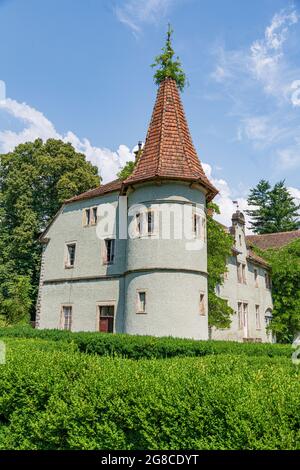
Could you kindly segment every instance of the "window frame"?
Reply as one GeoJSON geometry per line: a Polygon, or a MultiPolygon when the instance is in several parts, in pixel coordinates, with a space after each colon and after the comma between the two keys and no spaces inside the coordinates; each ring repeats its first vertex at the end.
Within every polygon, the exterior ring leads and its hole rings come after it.
{"type": "Polygon", "coordinates": [[[261,330],[261,317],[260,306],[259,304],[255,304],[255,312],[256,326],[256,330],[261,330]]]}
{"type": "Polygon", "coordinates": [[[142,288],[136,290],[136,314],[147,314],[147,289],[142,289],[142,288]],[[140,294],[144,294],[145,296],[144,304],[144,308],[143,310],[139,307],[141,306],[140,299],[140,294]]]}
{"type": "Polygon", "coordinates": [[[65,303],[63,304],[61,304],[60,317],[60,325],[59,329],[66,331],[72,331],[73,317],[73,304],[65,303]],[[69,328],[65,328],[65,320],[64,309],[67,308],[71,309],[70,322],[70,326],[69,328]]]}
{"type": "Polygon", "coordinates": [[[200,316],[206,317],[206,300],[205,293],[201,291],[200,290],[199,297],[199,310],[200,316]]]}
{"type": "Polygon", "coordinates": [[[242,269],[241,268],[242,274],[242,283],[245,285],[247,285],[247,274],[246,270],[247,264],[245,263],[241,263],[242,269]]]}
{"type": "Polygon", "coordinates": [[[103,240],[103,257],[102,255],[104,265],[112,265],[115,263],[116,253],[116,239],[111,238],[107,238],[103,240]],[[108,241],[112,242],[113,249],[112,251],[113,255],[112,259],[109,259],[108,261],[108,256],[107,243],[108,241]]]}
{"type": "Polygon", "coordinates": [[[91,208],[92,218],[91,216],[91,221],[90,225],[97,225],[98,217],[98,206],[94,206],[91,208]]]}
{"type": "Polygon", "coordinates": [[[116,332],[115,326],[116,322],[116,301],[114,300],[109,300],[107,301],[97,301],[96,304],[96,319],[95,330],[96,332],[100,332],[100,322],[101,316],[100,311],[101,307],[113,307],[114,311],[113,318],[113,331],[107,333],[111,334],[115,334],[116,332]]]}
{"type": "Polygon", "coordinates": [[[259,278],[259,273],[258,268],[254,268],[254,282],[255,288],[258,288],[259,287],[258,276],[259,278]]]}
{"type": "Polygon", "coordinates": [[[72,269],[75,267],[76,257],[77,242],[75,241],[71,241],[69,242],[65,242],[65,247],[64,264],[64,268],[67,269],[72,269]],[[74,252],[74,261],[72,265],[70,262],[70,257],[69,248],[70,246],[74,246],[75,247],[74,252]]]}

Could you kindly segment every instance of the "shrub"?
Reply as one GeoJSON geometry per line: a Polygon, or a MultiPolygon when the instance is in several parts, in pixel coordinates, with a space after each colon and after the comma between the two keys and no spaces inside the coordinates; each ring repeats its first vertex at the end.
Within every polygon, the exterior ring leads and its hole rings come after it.
{"type": "Polygon", "coordinates": [[[0,368],[0,449],[80,449],[84,450],[97,449],[117,450],[144,449],[300,449],[300,409],[299,370],[285,357],[256,357],[229,355],[208,356],[203,358],[175,358],[164,360],[144,360],[136,361],[118,358],[89,356],[73,351],[39,351],[33,348],[34,341],[9,339],[8,344],[8,363],[0,368]]]}
{"type": "Polygon", "coordinates": [[[292,353],[291,345],[282,345],[250,343],[242,343],[223,341],[201,341],[167,337],[161,338],[146,336],[137,336],[121,334],[109,334],[93,332],[86,332],[72,333],[67,331],[57,330],[37,330],[30,327],[12,327],[10,328],[0,328],[0,336],[7,336],[25,338],[32,338],[49,339],[55,341],[63,341],[74,342],[81,352],[105,356],[107,355],[112,356],[117,355],[126,358],[136,359],[147,358],[167,358],[181,356],[194,356],[196,357],[214,354],[242,354],[252,356],[270,356],[268,357],[281,356],[290,357],[292,353]]]}

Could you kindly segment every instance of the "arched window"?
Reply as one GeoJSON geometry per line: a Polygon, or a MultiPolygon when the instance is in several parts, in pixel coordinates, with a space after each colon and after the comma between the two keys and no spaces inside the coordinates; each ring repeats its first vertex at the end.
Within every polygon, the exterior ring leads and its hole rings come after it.
{"type": "Polygon", "coordinates": [[[271,310],[270,308],[266,310],[265,315],[265,322],[267,328],[269,326],[271,322],[273,317],[272,312],[272,308],[271,310]]]}

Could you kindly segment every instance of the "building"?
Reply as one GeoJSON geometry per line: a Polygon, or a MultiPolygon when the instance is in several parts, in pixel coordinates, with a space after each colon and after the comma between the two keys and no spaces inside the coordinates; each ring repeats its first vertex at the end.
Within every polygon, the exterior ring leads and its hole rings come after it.
{"type": "Polygon", "coordinates": [[[231,231],[234,243],[223,285],[218,287],[218,295],[227,300],[236,313],[228,330],[208,329],[207,283],[206,205],[218,192],[206,176],[194,148],[175,80],[168,78],[162,82],[159,88],[143,151],[139,151],[137,164],[131,176],[125,181],[116,180],[68,200],[41,236],[43,251],[36,319],[36,328],[61,328],[76,331],[94,331],[204,339],[212,338],[242,341],[272,341],[265,328],[272,317],[271,283],[268,263],[253,252],[252,247],[264,239],[257,236],[246,237],[244,215],[238,211],[233,215],[231,231]]]}
{"type": "Polygon", "coordinates": [[[272,310],[273,306],[272,299],[270,271],[270,267],[266,261],[255,253],[249,243],[248,238],[245,234],[245,219],[243,214],[238,210],[232,217],[232,226],[229,230],[234,240],[232,255],[229,259],[223,285],[217,287],[217,293],[220,297],[227,300],[229,304],[237,315],[233,315],[230,328],[222,330],[213,329],[211,333],[211,339],[263,342],[269,342],[274,340],[270,334],[268,334],[266,329],[272,318],[272,310]]]}
{"type": "Polygon", "coordinates": [[[117,332],[202,339],[208,339],[207,296],[206,205],[218,192],[206,176],[193,145],[176,83],[172,78],[163,80],[159,88],[144,148],[133,173],[125,182],[115,181],[68,200],[41,237],[44,244],[36,321],[37,328],[66,328],[74,330],[117,332]],[[135,231],[135,238],[122,239],[109,232],[104,240],[97,237],[98,222],[105,207],[115,209],[114,232],[124,231],[124,211],[127,226],[135,231]],[[158,236],[162,232],[169,232],[171,219],[175,221],[174,229],[182,228],[177,219],[190,212],[190,226],[182,236],[158,236]],[[199,242],[199,250],[188,249],[193,242],[199,242]]]}

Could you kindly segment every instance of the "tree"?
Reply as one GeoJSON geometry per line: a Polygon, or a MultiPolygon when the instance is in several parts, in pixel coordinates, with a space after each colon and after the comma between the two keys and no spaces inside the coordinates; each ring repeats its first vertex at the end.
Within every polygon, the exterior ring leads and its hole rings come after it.
{"type": "MultiPolygon", "coordinates": [[[[29,277],[32,288],[33,308],[37,292],[40,266],[41,247],[38,241],[38,237],[45,228],[50,219],[55,215],[64,200],[99,185],[100,181],[97,168],[87,161],[84,155],[75,151],[71,144],[63,142],[59,140],[51,139],[44,143],[40,138],[35,141],[19,145],[10,153],[0,155],[0,260],[2,264],[0,271],[0,280],[8,274],[29,277]]],[[[12,298],[13,287],[5,288],[2,282],[0,288],[1,294],[0,298],[2,303],[7,299],[12,298]]]]}
{"type": "Polygon", "coordinates": [[[300,239],[294,241],[278,250],[272,249],[260,252],[271,265],[272,271],[272,282],[273,312],[273,317],[270,328],[276,336],[278,342],[292,342],[296,335],[300,330],[300,239]]]}
{"type": "MultiPolygon", "coordinates": [[[[228,305],[226,300],[222,299],[216,295],[216,287],[224,283],[224,274],[227,270],[227,262],[232,253],[233,239],[218,222],[213,219],[211,215],[208,215],[207,220],[207,243],[208,265],[208,305],[209,315],[208,317],[209,327],[224,328],[229,328],[231,321],[230,317],[234,312],[232,308],[228,305]]],[[[212,211],[219,213],[218,205],[210,203],[208,207],[212,211]]]]}
{"type": "Polygon", "coordinates": [[[156,71],[154,77],[154,82],[158,85],[162,82],[167,78],[171,78],[175,80],[180,91],[184,91],[183,90],[186,84],[186,76],[182,68],[181,63],[178,57],[174,58],[175,53],[172,47],[171,38],[173,31],[169,24],[167,35],[166,43],[162,50],[162,54],[155,57],[155,62],[150,66],[155,67],[159,67],[156,71]]]}
{"type": "Polygon", "coordinates": [[[133,161],[127,161],[125,165],[119,172],[117,175],[119,179],[123,181],[129,177],[132,173],[135,167],[135,162],[133,161]]]}
{"type": "Polygon", "coordinates": [[[271,186],[269,182],[265,180],[261,180],[255,188],[251,189],[248,199],[248,204],[253,207],[245,212],[251,217],[251,229],[256,233],[260,234],[289,231],[298,229],[300,225],[298,212],[300,208],[300,205],[296,205],[292,197],[285,186],[284,181],[281,181],[275,184],[273,188],[271,186]]]}

